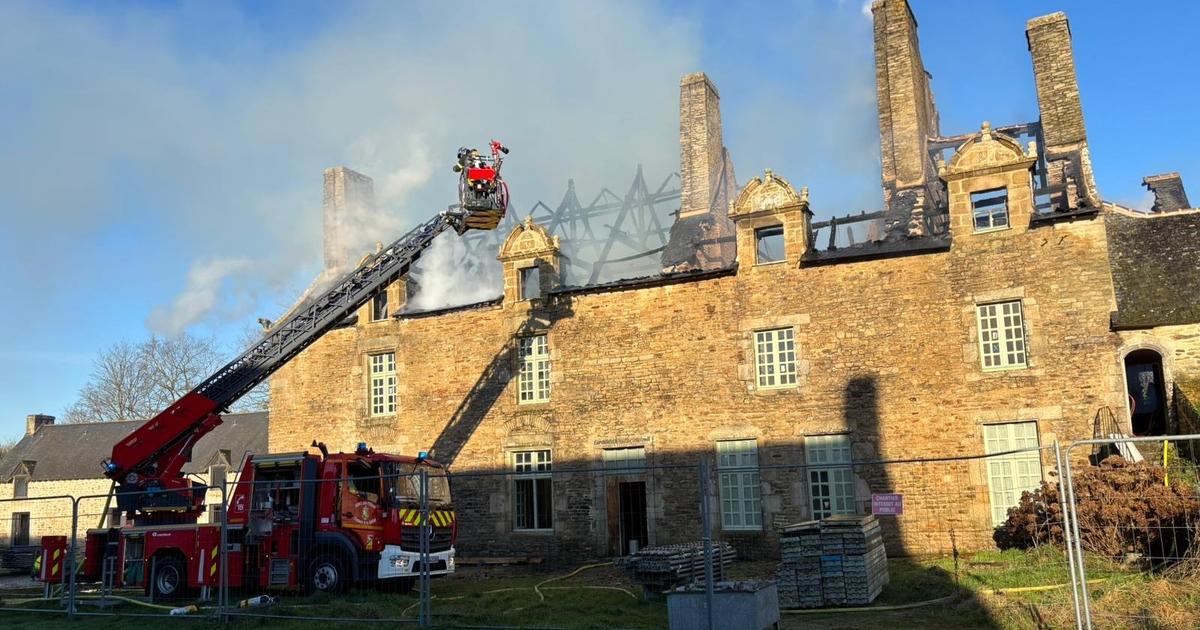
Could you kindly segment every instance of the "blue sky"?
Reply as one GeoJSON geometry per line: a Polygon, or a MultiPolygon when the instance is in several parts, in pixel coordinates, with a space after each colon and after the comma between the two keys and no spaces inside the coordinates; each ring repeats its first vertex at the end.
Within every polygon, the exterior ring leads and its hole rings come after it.
{"type": "MultiPolygon", "coordinates": [[[[640,162],[651,179],[677,169],[677,83],[681,73],[707,71],[721,90],[725,133],[741,182],[768,167],[810,190],[818,216],[875,208],[880,204],[870,23],[859,0],[772,3],[671,2],[515,2],[495,13],[496,3],[160,2],[0,2],[0,163],[7,180],[0,188],[0,280],[6,308],[0,309],[0,438],[20,435],[27,412],[61,413],[86,379],[94,353],[118,341],[183,330],[231,343],[256,316],[274,317],[320,267],[321,169],[343,163],[375,177],[383,212],[363,241],[383,240],[450,202],[454,183],[447,166],[455,148],[498,136],[515,149],[507,168],[517,207],[562,195],[567,177],[575,177],[582,197],[604,185],[624,185],[640,162]]],[[[1059,0],[971,2],[912,1],[945,134],[974,131],[985,118],[997,125],[1037,119],[1037,109],[1023,29],[1026,19],[1061,9],[1070,16],[1085,115],[1101,193],[1109,200],[1145,206],[1141,176],[1177,169],[1194,188],[1200,180],[1193,116],[1200,76],[1190,43],[1200,12],[1197,3],[1129,3],[1059,0]]]]}

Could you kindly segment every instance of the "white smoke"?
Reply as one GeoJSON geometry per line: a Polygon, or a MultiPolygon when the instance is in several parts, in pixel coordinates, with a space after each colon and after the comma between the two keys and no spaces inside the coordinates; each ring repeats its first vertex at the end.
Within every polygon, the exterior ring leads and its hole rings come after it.
{"type": "Polygon", "coordinates": [[[466,249],[460,240],[450,233],[444,233],[435,239],[430,248],[421,259],[414,274],[419,284],[419,290],[407,306],[406,311],[422,311],[480,302],[500,296],[503,291],[502,269],[499,261],[494,258],[489,260],[476,256],[466,256],[466,249]]]}
{"type": "Polygon", "coordinates": [[[154,332],[166,335],[177,335],[196,322],[217,306],[223,284],[233,276],[251,268],[253,263],[244,257],[234,259],[217,259],[200,262],[193,265],[188,273],[185,287],[168,305],[155,308],[147,318],[147,326],[154,332]]]}

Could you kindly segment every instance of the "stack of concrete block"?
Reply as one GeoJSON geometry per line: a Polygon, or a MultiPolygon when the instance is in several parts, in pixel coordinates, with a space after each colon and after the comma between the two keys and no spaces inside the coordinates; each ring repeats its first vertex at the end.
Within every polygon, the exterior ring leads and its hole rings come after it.
{"type": "Polygon", "coordinates": [[[800,523],[784,528],[781,537],[781,561],[777,570],[780,605],[785,608],[811,608],[842,605],[867,605],[877,597],[889,580],[881,529],[875,517],[836,516],[817,521],[800,523]]]}

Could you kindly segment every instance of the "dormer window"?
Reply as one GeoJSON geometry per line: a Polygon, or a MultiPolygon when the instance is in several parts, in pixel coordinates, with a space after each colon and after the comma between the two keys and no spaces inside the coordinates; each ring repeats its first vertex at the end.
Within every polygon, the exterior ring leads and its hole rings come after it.
{"type": "Polygon", "coordinates": [[[385,290],[376,295],[372,300],[371,305],[371,321],[380,321],[388,319],[389,314],[388,301],[388,292],[385,290]]]}
{"type": "Polygon", "coordinates": [[[980,232],[1005,228],[1009,227],[1009,218],[1006,187],[971,193],[971,203],[973,218],[974,232],[980,232]]]}
{"type": "Polygon", "coordinates": [[[26,498],[28,495],[28,476],[22,475],[13,476],[13,498],[26,498]]]}
{"type": "Polygon", "coordinates": [[[776,225],[767,227],[758,228],[754,231],[756,251],[756,264],[765,264],[785,261],[784,229],[782,225],[776,225]]]}
{"type": "Polygon", "coordinates": [[[520,269],[519,285],[521,300],[532,300],[541,297],[540,268],[535,266],[520,269]]]}

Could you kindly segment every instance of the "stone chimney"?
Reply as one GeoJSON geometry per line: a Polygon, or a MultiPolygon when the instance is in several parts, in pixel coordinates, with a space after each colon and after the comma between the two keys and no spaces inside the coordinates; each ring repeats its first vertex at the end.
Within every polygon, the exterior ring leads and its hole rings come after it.
{"type": "Polygon", "coordinates": [[[375,201],[372,178],[342,166],[324,170],[324,262],[326,271],[345,269],[354,263],[362,252],[351,251],[356,247],[362,248],[364,244],[355,242],[355,226],[362,225],[366,217],[375,211],[375,201]]]}
{"type": "Polygon", "coordinates": [[[1058,12],[1029,20],[1026,31],[1028,46],[1032,59],[1049,184],[1075,186],[1079,191],[1065,202],[1068,209],[1079,205],[1100,206],[1100,200],[1093,174],[1073,56],[1070,27],[1065,13],[1058,12]]]}
{"type": "Polygon", "coordinates": [[[681,188],[680,213],[671,231],[670,240],[662,256],[663,273],[668,273],[721,268],[732,264],[736,251],[733,234],[733,225],[728,216],[729,207],[738,191],[732,161],[723,142],[718,90],[704,73],[698,72],[683,76],[680,83],[680,168],[681,188]]]}
{"type": "Polygon", "coordinates": [[[1179,210],[1190,208],[1180,174],[1176,172],[1162,174],[1145,177],[1142,182],[1154,195],[1155,199],[1151,211],[1155,213],[1179,210]]]}
{"type": "Polygon", "coordinates": [[[916,21],[906,0],[876,0],[872,5],[879,127],[880,131],[882,178],[885,210],[890,216],[884,220],[890,232],[906,231],[912,208],[920,196],[930,205],[940,206],[944,196],[937,178],[937,167],[928,150],[928,138],[939,135],[939,119],[930,84],[931,76],[925,69],[920,53],[916,21]]]}
{"type": "Polygon", "coordinates": [[[55,424],[55,417],[50,415],[38,414],[32,414],[26,416],[26,435],[32,435],[39,429],[44,426],[55,424]]]}

